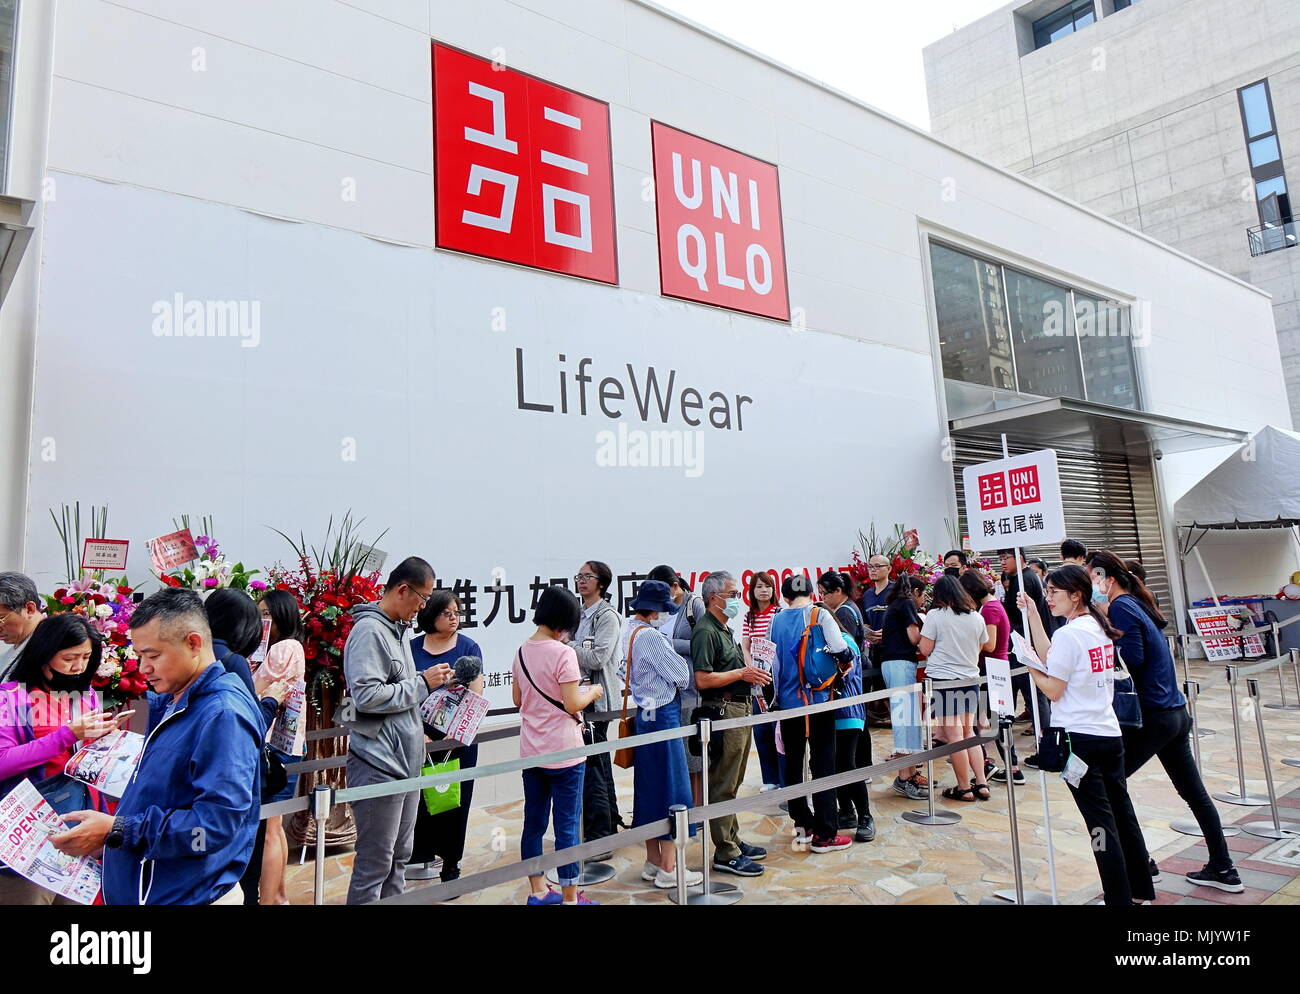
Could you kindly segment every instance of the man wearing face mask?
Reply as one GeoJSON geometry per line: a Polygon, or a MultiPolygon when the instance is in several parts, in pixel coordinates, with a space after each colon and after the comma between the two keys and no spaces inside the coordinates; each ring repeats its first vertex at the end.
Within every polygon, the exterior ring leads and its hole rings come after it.
{"type": "MultiPolygon", "coordinates": [[[[417,672],[406,633],[434,589],[434,571],[424,559],[410,556],[390,573],[380,601],[353,608],[355,622],[344,649],[344,669],[348,694],[334,719],[350,731],[347,771],[347,784],[354,787],[419,777],[424,759],[424,729],[418,708],[432,690],[449,681],[453,670],[446,664],[437,664],[417,672]]],[[[356,850],[347,904],[362,904],[404,892],[405,867],[411,853],[417,809],[422,794],[417,790],[351,802],[357,829],[356,850]]]]}
{"type": "MultiPolygon", "coordinates": [[[[707,611],[696,624],[691,637],[691,653],[696,683],[704,708],[713,708],[721,719],[749,716],[753,685],[763,686],[771,683],[771,675],[759,668],[745,665],[743,654],[727,622],[743,613],[738,583],[731,573],[714,571],[703,582],[701,592],[707,611]]],[[[749,727],[715,732],[709,758],[709,802],[732,800],[744,778],[750,743],[749,727]]],[[[737,819],[733,814],[712,821],[710,828],[715,849],[712,868],[740,876],[760,876],[765,869],[756,861],[766,858],[767,850],[740,840],[737,819]]]]}

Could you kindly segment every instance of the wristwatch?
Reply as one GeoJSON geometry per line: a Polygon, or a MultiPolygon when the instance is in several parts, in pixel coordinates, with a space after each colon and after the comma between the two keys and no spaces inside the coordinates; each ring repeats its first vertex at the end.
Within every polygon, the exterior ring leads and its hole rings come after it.
{"type": "Polygon", "coordinates": [[[111,828],[105,839],[105,846],[112,849],[119,849],[124,843],[124,824],[123,817],[119,815],[114,820],[111,828]]]}

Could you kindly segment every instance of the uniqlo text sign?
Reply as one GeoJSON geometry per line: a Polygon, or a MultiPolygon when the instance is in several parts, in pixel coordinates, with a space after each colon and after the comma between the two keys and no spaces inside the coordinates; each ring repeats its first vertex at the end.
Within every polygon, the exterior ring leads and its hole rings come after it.
{"type": "Polygon", "coordinates": [[[433,47],[434,152],[436,244],[441,247],[616,285],[617,271],[609,111],[605,103],[436,43],[433,47]]]}
{"type": "Polygon", "coordinates": [[[976,551],[1060,542],[1066,535],[1055,450],[1050,449],[966,467],[963,476],[970,548],[976,551]]]}
{"type": "Polygon", "coordinates": [[[777,166],[652,121],[652,137],[662,294],[786,321],[790,319],[777,166]]]}

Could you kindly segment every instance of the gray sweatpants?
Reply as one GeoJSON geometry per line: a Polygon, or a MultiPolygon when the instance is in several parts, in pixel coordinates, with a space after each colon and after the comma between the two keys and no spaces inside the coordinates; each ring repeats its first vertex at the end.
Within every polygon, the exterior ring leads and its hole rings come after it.
{"type": "MultiPolygon", "coordinates": [[[[347,900],[348,905],[364,904],[403,893],[405,885],[405,869],[412,850],[414,829],[421,792],[415,791],[351,802],[357,831],[354,862],[347,900]]],[[[347,783],[351,788],[389,782],[399,778],[388,776],[354,757],[349,757],[347,765],[347,783]]]]}

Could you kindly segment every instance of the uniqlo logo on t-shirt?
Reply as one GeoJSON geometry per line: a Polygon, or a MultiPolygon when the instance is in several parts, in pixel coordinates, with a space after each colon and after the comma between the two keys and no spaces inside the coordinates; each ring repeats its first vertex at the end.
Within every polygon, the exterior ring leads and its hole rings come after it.
{"type": "Polygon", "coordinates": [[[1088,648],[1088,654],[1091,671],[1095,673],[1101,673],[1113,669],[1114,648],[1112,643],[1107,645],[1088,648]]]}
{"type": "Polygon", "coordinates": [[[981,511],[1003,507],[1007,505],[1006,477],[1004,473],[999,472],[978,477],[979,498],[981,511]]]}
{"type": "Polygon", "coordinates": [[[613,284],[618,283],[609,114],[608,104],[439,44],[433,44],[433,89],[436,246],[613,284]]]}

